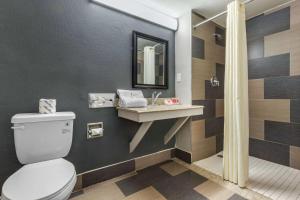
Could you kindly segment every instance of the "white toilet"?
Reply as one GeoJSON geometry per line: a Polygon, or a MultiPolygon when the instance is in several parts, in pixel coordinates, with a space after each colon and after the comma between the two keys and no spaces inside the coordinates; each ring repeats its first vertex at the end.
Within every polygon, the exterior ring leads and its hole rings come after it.
{"type": "Polygon", "coordinates": [[[69,153],[71,147],[73,135],[73,121],[75,118],[75,114],[71,112],[58,112],[53,114],[18,114],[12,117],[11,123],[13,123],[15,146],[18,159],[24,166],[8,178],[3,185],[2,191],[1,200],[64,200],[68,199],[76,183],[76,172],[73,164],[62,158],[69,153]]]}

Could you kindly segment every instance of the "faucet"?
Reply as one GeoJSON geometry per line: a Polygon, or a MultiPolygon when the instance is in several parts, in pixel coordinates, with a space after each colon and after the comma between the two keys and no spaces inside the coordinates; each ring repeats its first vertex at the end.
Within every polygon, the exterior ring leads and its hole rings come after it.
{"type": "Polygon", "coordinates": [[[151,105],[155,105],[156,102],[158,98],[162,93],[162,92],[157,93],[155,90],[152,94],[151,105]]]}

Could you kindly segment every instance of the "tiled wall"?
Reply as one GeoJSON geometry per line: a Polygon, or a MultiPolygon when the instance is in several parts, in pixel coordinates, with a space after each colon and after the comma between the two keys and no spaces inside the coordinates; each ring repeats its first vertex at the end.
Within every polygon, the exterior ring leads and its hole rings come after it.
{"type": "Polygon", "coordinates": [[[250,115],[250,154],[257,157],[285,165],[300,169],[300,1],[298,0],[291,6],[269,14],[259,16],[247,21],[248,53],[249,63],[249,81],[250,115]]]}
{"type": "MultiPolygon", "coordinates": [[[[192,99],[194,105],[204,105],[204,115],[193,117],[192,122],[192,159],[193,161],[202,159],[214,154],[222,150],[223,138],[223,126],[224,122],[223,113],[224,107],[223,103],[224,95],[224,75],[225,53],[225,30],[222,28],[211,22],[204,25],[193,30],[192,45],[192,99]],[[220,81],[220,87],[212,87],[209,81],[212,76],[217,76],[220,81]],[[213,34],[218,33],[223,36],[223,40],[216,40],[213,34]]],[[[192,18],[193,24],[203,21],[202,17],[194,13],[193,12],[192,18]]]]}

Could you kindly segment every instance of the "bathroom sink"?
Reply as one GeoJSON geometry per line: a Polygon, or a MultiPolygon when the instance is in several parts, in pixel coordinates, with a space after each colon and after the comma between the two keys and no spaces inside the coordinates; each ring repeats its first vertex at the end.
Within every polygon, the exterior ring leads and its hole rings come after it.
{"type": "Polygon", "coordinates": [[[118,116],[133,121],[142,123],[135,135],[130,143],[130,152],[133,152],[151,126],[154,121],[167,119],[178,118],[172,127],[167,133],[164,138],[164,143],[167,144],[175,135],[180,129],[188,120],[191,116],[202,115],[203,113],[204,106],[186,105],[148,105],[147,107],[141,108],[118,108],[118,116]]]}

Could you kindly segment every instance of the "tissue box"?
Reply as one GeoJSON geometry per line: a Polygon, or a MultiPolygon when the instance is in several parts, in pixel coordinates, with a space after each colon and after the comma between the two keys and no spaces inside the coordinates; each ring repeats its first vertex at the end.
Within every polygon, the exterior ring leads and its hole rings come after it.
{"type": "Polygon", "coordinates": [[[54,99],[40,99],[39,104],[39,113],[44,114],[48,114],[57,112],[56,111],[56,100],[54,99]]]}

